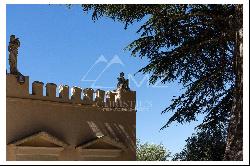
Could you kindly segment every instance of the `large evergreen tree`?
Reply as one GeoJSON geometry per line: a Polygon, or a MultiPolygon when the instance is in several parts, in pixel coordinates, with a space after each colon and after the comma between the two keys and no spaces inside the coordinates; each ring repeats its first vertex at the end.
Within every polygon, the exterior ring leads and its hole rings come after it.
{"type": "Polygon", "coordinates": [[[180,160],[181,161],[220,161],[224,159],[225,153],[226,144],[227,130],[228,123],[221,123],[219,119],[217,119],[216,115],[212,117],[214,118],[213,123],[203,124],[199,125],[196,129],[197,132],[190,137],[186,140],[187,143],[184,148],[181,152],[174,155],[173,160],[176,161],[180,160]]]}
{"type": "Polygon", "coordinates": [[[226,142],[225,141],[222,137],[220,132],[218,133],[212,133],[216,135],[211,135],[211,133],[201,131],[203,132],[198,132],[190,137],[186,140],[187,144],[186,144],[184,149],[179,153],[178,153],[174,156],[173,161],[219,161],[223,160],[224,156],[226,142]]]}
{"type": "Polygon", "coordinates": [[[176,80],[183,84],[186,90],[183,94],[173,100],[172,104],[161,113],[174,111],[173,115],[162,128],[163,129],[175,121],[181,123],[194,121],[198,114],[206,114],[203,124],[214,123],[214,116],[215,114],[220,123],[224,123],[228,120],[227,115],[229,114],[230,122],[225,156],[224,160],[242,160],[242,145],[243,147],[242,120],[243,112],[242,103],[242,78],[243,74],[242,67],[242,23],[242,5],[159,5],[85,5],[82,6],[84,12],[91,12],[94,21],[104,16],[109,17],[114,20],[124,23],[126,29],[131,24],[135,22],[141,22],[141,27],[136,32],[141,36],[127,47],[134,56],[145,57],[149,58],[149,64],[138,71],[151,74],[150,81],[153,85],[159,79],[164,83],[176,80]]]}

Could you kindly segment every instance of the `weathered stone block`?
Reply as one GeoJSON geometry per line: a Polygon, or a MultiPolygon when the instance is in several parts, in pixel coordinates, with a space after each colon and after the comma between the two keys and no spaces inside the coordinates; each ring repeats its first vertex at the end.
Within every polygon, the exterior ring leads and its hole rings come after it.
{"type": "Polygon", "coordinates": [[[67,85],[59,85],[59,98],[61,98],[65,100],[69,100],[69,86],[67,85]]]}
{"type": "Polygon", "coordinates": [[[115,97],[116,93],[111,91],[108,91],[106,94],[106,106],[110,107],[114,107],[115,105],[115,97]]]}
{"type": "Polygon", "coordinates": [[[105,91],[103,90],[97,89],[96,92],[96,96],[95,101],[96,101],[98,106],[103,106],[104,105],[105,91]]]}
{"type": "Polygon", "coordinates": [[[83,90],[84,94],[83,100],[89,102],[93,102],[93,96],[94,90],[91,88],[87,88],[83,90]]]}
{"type": "Polygon", "coordinates": [[[81,97],[82,89],[79,87],[75,87],[75,85],[72,89],[71,87],[71,100],[75,102],[81,102],[81,97]]]}
{"type": "Polygon", "coordinates": [[[38,96],[43,96],[43,87],[44,83],[39,81],[34,81],[32,84],[32,94],[38,96]]]}
{"type": "Polygon", "coordinates": [[[7,74],[6,77],[6,96],[21,97],[28,96],[29,94],[29,77],[27,76],[25,76],[25,80],[24,83],[19,83],[17,79],[17,75],[9,74],[7,74]]]}
{"type": "Polygon", "coordinates": [[[134,91],[124,91],[120,90],[122,91],[117,91],[117,94],[116,92],[115,98],[116,106],[121,107],[127,108],[131,108],[134,109],[136,105],[136,92],[134,91]]]}
{"type": "Polygon", "coordinates": [[[46,86],[46,96],[54,98],[56,97],[56,91],[57,85],[53,83],[47,83],[46,86]]]}

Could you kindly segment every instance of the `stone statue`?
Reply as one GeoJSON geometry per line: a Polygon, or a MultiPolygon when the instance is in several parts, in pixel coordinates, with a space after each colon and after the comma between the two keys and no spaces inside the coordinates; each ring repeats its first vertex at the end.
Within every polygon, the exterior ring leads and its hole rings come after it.
{"type": "Polygon", "coordinates": [[[19,73],[17,68],[17,64],[18,48],[20,47],[20,43],[19,38],[15,38],[15,35],[11,35],[10,38],[9,47],[8,45],[9,57],[10,73],[11,74],[18,75],[19,73]]]}
{"type": "Polygon", "coordinates": [[[118,79],[117,88],[117,90],[124,90],[129,91],[130,90],[129,85],[129,80],[124,78],[124,74],[122,71],[120,74],[120,77],[116,78],[118,79]]]}
{"type": "MultiPolygon", "coordinates": [[[[20,43],[19,38],[15,38],[15,35],[11,35],[10,38],[9,47],[8,45],[9,57],[10,73],[11,74],[16,75],[17,77],[17,81],[21,84],[25,82],[25,77],[18,71],[17,67],[17,63],[18,49],[20,47],[20,43]]],[[[7,74],[7,69],[6,72],[7,74]]]]}

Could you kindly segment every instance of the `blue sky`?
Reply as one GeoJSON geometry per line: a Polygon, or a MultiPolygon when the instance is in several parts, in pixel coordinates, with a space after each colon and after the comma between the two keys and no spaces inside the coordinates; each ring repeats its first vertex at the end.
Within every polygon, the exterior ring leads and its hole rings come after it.
{"type": "MultiPolygon", "coordinates": [[[[132,25],[126,30],[124,30],[124,25],[107,18],[101,19],[94,23],[89,15],[84,14],[79,6],[74,6],[70,9],[63,5],[7,5],[7,31],[6,42],[8,43],[10,34],[14,34],[21,40],[21,46],[19,50],[18,63],[18,67],[22,74],[30,76],[30,82],[37,81],[42,81],[45,83],[52,82],[58,84],[66,84],[70,86],[79,86],[83,88],[94,86],[94,88],[99,86],[106,90],[110,90],[116,86],[118,74],[123,71],[126,76],[130,78],[130,89],[137,91],[137,98],[138,108],[136,125],[137,137],[144,142],[155,143],[161,143],[165,146],[173,153],[179,152],[185,146],[185,139],[194,132],[194,128],[199,122],[182,125],[174,123],[171,127],[160,131],[160,129],[172,114],[168,113],[161,115],[161,111],[169,105],[172,97],[181,93],[181,86],[176,83],[167,84],[167,85],[148,86],[146,76],[141,74],[133,75],[141,68],[147,64],[147,59],[141,59],[137,57],[131,57],[130,52],[123,49],[131,42],[138,37],[137,31],[139,23],[132,25]],[[107,62],[111,64],[106,70],[102,70],[107,66],[107,62]],[[85,80],[94,80],[98,78],[95,82],[85,80]],[[101,57],[102,61],[97,62],[101,57]],[[92,71],[88,70],[93,66],[92,71]]],[[[7,70],[9,71],[8,61],[6,57],[7,70]]]]}

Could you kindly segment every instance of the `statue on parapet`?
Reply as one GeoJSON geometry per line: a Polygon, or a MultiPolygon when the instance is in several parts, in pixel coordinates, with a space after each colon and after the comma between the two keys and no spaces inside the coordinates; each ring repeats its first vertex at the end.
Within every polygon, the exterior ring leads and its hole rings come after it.
{"type": "Polygon", "coordinates": [[[15,38],[15,35],[11,35],[10,38],[9,47],[8,45],[9,57],[10,73],[11,74],[18,75],[19,71],[18,73],[17,64],[18,48],[20,47],[20,43],[19,38],[15,38]]]}
{"type": "Polygon", "coordinates": [[[130,90],[129,85],[129,80],[127,79],[125,79],[124,74],[122,71],[120,74],[120,77],[116,78],[118,79],[117,88],[117,90],[122,90],[129,91],[130,90]]]}
{"type": "Polygon", "coordinates": [[[25,77],[18,71],[17,67],[17,63],[18,49],[20,47],[20,43],[19,38],[16,38],[15,35],[11,35],[10,38],[8,49],[9,53],[9,57],[8,61],[9,59],[10,70],[10,74],[17,75],[17,81],[20,83],[24,83],[25,81],[25,77]]]}

